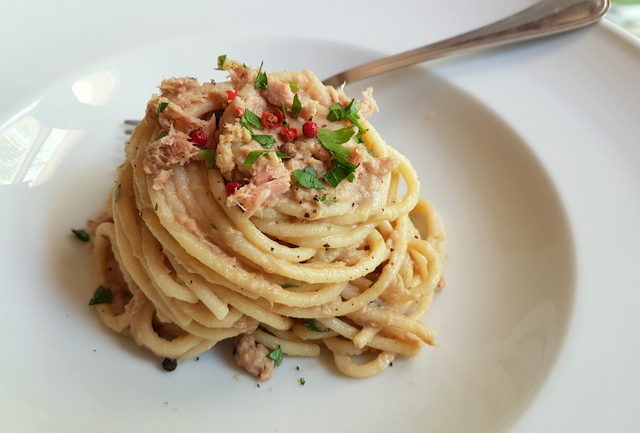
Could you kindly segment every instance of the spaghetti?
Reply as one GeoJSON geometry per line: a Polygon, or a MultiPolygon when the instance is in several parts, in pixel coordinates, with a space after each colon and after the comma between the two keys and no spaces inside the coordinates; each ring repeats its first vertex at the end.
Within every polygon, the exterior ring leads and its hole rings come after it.
{"type": "Polygon", "coordinates": [[[429,202],[419,199],[419,181],[409,161],[381,139],[364,117],[378,110],[369,89],[359,101],[349,99],[342,90],[322,85],[312,72],[267,74],[223,58],[220,66],[229,71],[230,82],[200,84],[192,78],[167,79],[148,103],[146,114],[126,146],[126,160],[119,168],[115,189],[104,213],[95,223],[94,264],[100,286],[110,292],[109,299],[95,306],[106,326],[127,335],[162,358],[183,359],[205,352],[221,340],[237,337],[235,361],[262,380],[271,376],[279,352],[293,356],[318,356],[322,346],[332,352],[338,370],[350,377],[368,377],[383,371],[397,355],[416,356],[422,343],[433,344],[437,333],[422,321],[441,279],[444,254],[444,233],[441,220],[429,202]]]}

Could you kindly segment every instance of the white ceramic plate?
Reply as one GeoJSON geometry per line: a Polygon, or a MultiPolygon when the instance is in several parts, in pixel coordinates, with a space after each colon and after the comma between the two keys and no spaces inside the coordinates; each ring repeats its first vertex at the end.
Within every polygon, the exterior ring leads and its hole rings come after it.
{"type": "MultiPolygon", "coordinates": [[[[423,193],[437,205],[448,229],[450,256],[446,265],[447,289],[437,297],[427,321],[440,331],[438,348],[426,348],[418,358],[397,361],[385,374],[364,381],[339,377],[328,360],[286,359],[273,380],[259,387],[232,364],[229,345],[223,345],[193,361],[183,361],[174,373],[163,372],[154,358],[124,338],[107,331],[86,303],[94,290],[88,253],[68,232],[99,211],[122,158],[123,119],[141,117],[148,96],[163,76],[224,77],[211,69],[217,54],[226,53],[254,64],[263,59],[268,70],[311,68],[321,76],[380,55],[368,45],[389,53],[450,34],[434,16],[454,18],[447,30],[459,31],[494,17],[468,0],[444,6],[406,2],[393,9],[374,1],[366,21],[387,31],[363,36],[360,10],[350,4],[338,15],[280,1],[271,7],[284,17],[297,16],[312,24],[265,26],[259,2],[248,2],[241,11],[227,2],[208,15],[163,7],[151,19],[143,8],[121,9],[123,1],[101,10],[78,4],[71,16],[52,11],[53,23],[42,18],[22,42],[34,55],[24,58],[25,49],[9,49],[7,68],[0,73],[8,97],[0,111],[0,194],[2,209],[0,232],[0,320],[5,333],[0,351],[0,430],[15,432],[160,432],[164,431],[313,432],[445,432],[636,431],[640,418],[635,407],[640,398],[636,314],[638,306],[639,177],[640,45],[607,25],[544,41],[434,62],[427,67],[414,67],[349,86],[350,94],[372,84],[381,110],[372,120],[383,137],[409,157],[421,176],[423,193]],[[121,24],[118,29],[103,26],[97,15],[121,24]],[[78,39],[77,29],[92,37],[91,45],[78,39]],[[247,26],[241,31],[234,22],[240,15],[247,26]],[[48,64],[57,76],[42,78],[48,64]],[[188,25],[213,27],[190,32],[188,25]],[[423,30],[425,18],[435,30],[423,30]],[[117,42],[103,41],[110,34],[117,42]]],[[[5,37],[29,15],[26,7],[15,7],[16,20],[0,33],[5,37]]],[[[496,5],[487,7],[497,16],[512,10],[496,5]]],[[[41,3],[41,14],[46,17],[49,4],[41,3]]]]}

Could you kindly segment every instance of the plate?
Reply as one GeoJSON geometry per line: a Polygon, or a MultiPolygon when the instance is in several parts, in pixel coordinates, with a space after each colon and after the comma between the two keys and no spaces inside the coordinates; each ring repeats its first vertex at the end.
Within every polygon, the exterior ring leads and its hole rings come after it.
{"type": "MultiPolygon", "coordinates": [[[[3,204],[0,262],[1,317],[6,333],[0,359],[0,425],[5,431],[93,432],[202,430],[254,432],[343,431],[464,432],[609,431],[615,419],[617,431],[634,431],[640,418],[633,407],[640,397],[640,383],[635,370],[640,354],[633,346],[639,327],[632,318],[639,305],[636,244],[640,239],[638,193],[640,189],[637,111],[640,52],[638,43],[606,24],[552,39],[456,57],[402,70],[349,86],[348,94],[372,85],[382,111],[371,119],[382,136],[411,159],[422,180],[422,193],[439,208],[448,230],[450,254],[446,264],[447,288],[437,296],[427,322],[440,331],[437,348],[426,347],[417,358],[398,361],[382,375],[362,381],[340,377],[328,359],[286,359],[272,380],[259,386],[234,366],[228,343],[181,365],[172,373],[165,373],[150,354],[105,328],[87,305],[94,288],[88,251],[70,236],[69,228],[78,227],[100,210],[123,156],[124,118],[141,118],[147,98],[163,77],[182,75],[221,79],[223,74],[212,70],[216,55],[226,53],[255,65],[264,59],[267,70],[310,68],[323,77],[338,67],[364,62],[416,40],[412,30],[388,40],[377,35],[377,51],[361,34],[344,41],[339,20],[322,21],[322,30],[291,38],[294,29],[230,29],[229,18],[217,29],[193,34],[180,23],[172,34],[161,33],[170,23],[167,11],[152,21],[133,10],[137,28],[123,31],[129,46],[96,42],[96,51],[64,65],[64,53],[51,66],[59,74],[27,90],[23,82],[34,72],[3,71],[1,79],[15,82],[0,113],[0,198],[3,204]],[[145,29],[159,36],[157,41],[147,40],[145,29]]],[[[463,17],[452,27],[470,25],[463,18],[474,11],[470,2],[439,8],[408,2],[407,7],[463,17]]],[[[372,3],[371,23],[384,22],[385,6],[372,3]]],[[[86,8],[79,5],[73,23],[89,16],[86,8]]],[[[262,16],[256,9],[245,18],[256,23],[262,16]]],[[[233,9],[227,4],[217,14],[229,17],[233,9]]],[[[72,41],[69,30],[63,30],[59,40],[72,41]]],[[[405,14],[405,23],[419,23],[419,18],[405,14]]],[[[496,14],[508,12],[503,5],[490,8],[496,14]]],[[[122,15],[115,21],[125,25],[132,17],[122,15]]],[[[300,15],[311,14],[310,6],[301,6],[300,15]]],[[[92,34],[105,34],[99,24],[92,34]]],[[[448,35],[434,30],[434,38],[448,35]]]]}

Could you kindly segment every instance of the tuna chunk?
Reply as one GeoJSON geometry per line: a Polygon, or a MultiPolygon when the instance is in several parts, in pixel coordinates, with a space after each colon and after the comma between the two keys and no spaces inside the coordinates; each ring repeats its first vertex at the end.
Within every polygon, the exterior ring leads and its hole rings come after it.
{"type": "Polygon", "coordinates": [[[288,191],[291,185],[291,175],[285,166],[279,158],[273,154],[259,158],[251,169],[251,182],[237,189],[234,194],[230,195],[227,199],[227,205],[231,206],[236,205],[240,206],[246,213],[247,217],[249,217],[259,210],[265,207],[274,205],[277,201],[280,195],[288,191]]]}
{"type": "Polygon", "coordinates": [[[183,165],[199,154],[199,149],[190,142],[186,134],[177,131],[171,127],[168,134],[166,136],[151,142],[146,148],[143,163],[144,172],[154,176],[153,188],[159,190],[168,178],[172,170],[175,165],[183,165]]]}
{"type": "Polygon", "coordinates": [[[273,375],[274,371],[274,361],[266,357],[271,351],[265,346],[256,342],[254,338],[249,334],[242,334],[236,338],[234,356],[234,360],[238,366],[243,368],[261,381],[269,380],[273,375]]]}

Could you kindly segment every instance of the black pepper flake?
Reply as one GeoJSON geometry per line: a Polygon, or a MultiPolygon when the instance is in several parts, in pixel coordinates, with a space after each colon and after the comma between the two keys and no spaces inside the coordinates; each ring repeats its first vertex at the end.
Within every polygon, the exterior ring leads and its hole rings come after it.
{"type": "Polygon", "coordinates": [[[304,214],[304,218],[309,218],[310,216],[310,215],[308,212],[304,214]]]}
{"type": "Polygon", "coordinates": [[[326,243],[322,246],[324,246],[324,248],[330,248],[330,244],[326,243]]]}
{"type": "Polygon", "coordinates": [[[167,371],[174,371],[177,367],[177,360],[175,359],[169,358],[165,358],[162,362],[162,367],[167,371]]]}
{"type": "Polygon", "coordinates": [[[259,389],[261,387],[260,383],[256,383],[256,385],[259,389]]]}
{"type": "Polygon", "coordinates": [[[317,209],[315,209],[311,212],[313,213],[317,213],[317,209]]]}
{"type": "Polygon", "coordinates": [[[392,367],[393,366],[393,362],[390,362],[389,366],[392,367]]]}
{"type": "Polygon", "coordinates": [[[300,367],[298,366],[296,366],[296,370],[299,371],[300,369],[300,367]]]}
{"type": "Polygon", "coordinates": [[[418,239],[420,238],[416,235],[414,235],[415,240],[416,239],[418,239]]]}
{"type": "Polygon", "coordinates": [[[269,249],[273,252],[274,251],[274,247],[272,247],[269,249]]]}
{"type": "Polygon", "coordinates": [[[199,361],[200,358],[198,357],[200,356],[196,357],[196,361],[199,361]]]}
{"type": "Polygon", "coordinates": [[[353,204],[350,206],[354,207],[355,205],[355,203],[351,203],[353,204]]]}
{"type": "Polygon", "coordinates": [[[392,252],[395,250],[392,248],[390,248],[390,251],[392,252]]]}

